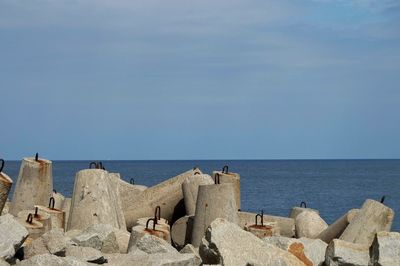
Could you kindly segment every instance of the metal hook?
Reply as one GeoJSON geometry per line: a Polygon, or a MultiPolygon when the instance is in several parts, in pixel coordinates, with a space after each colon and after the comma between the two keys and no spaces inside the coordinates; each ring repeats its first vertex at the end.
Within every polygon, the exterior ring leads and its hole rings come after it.
{"type": "Polygon", "coordinates": [[[384,203],[386,196],[385,195],[383,196],[382,197],[380,201],[382,203],[384,203]]]}
{"type": "Polygon", "coordinates": [[[38,217],[38,207],[35,207],[35,210],[34,217],[38,217]]]}
{"type": "Polygon", "coordinates": [[[91,163],[90,161],[89,168],[90,169],[98,168],[97,167],[97,163],[93,161],[91,163]],[[94,166],[94,168],[91,167],[94,166]]]}
{"type": "Polygon", "coordinates": [[[222,173],[223,173],[227,174],[228,172],[228,167],[226,164],[222,169],[222,173]]]}
{"type": "Polygon", "coordinates": [[[103,162],[98,162],[96,168],[100,169],[105,170],[105,168],[102,163],[103,162]]]}
{"type": "Polygon", "coordinates": [[[135,183],[134,178],[131,178],[130,180],[130,184],[134,185],[135,183]]]}
{"type": "Polygon", "coordinates": [[[39,157],[38,153],[36,153],[35,157],[35,161],[38,161],[39,157]]]}
{"type": "Polygon", "coordinates": [[[5,161],[2,159],[0,159],[1,164],[0,169],[0,173],[1,173],[4,167],[5,161]]]}
{"type": "Polygon", "coordinates": [[[49,207],[50,209],[54,209],[55,204],[55,200],[54,197],[50,197],[49,202],[49,207]]]}
{"type": "Polygon", "coordinates": [[[195,166],[193,167],[193,171],[197,170],[198,168],[199,167],[195,166]]]}
{"type": "Polygon", "coordinates": [[[262,209],[261,214],[257,214],[255,217],[255,224],[258,225],[258,219],[256,218],[260,217],[261,223],[260,223],[262,227],[264,225],[263,220],[263,211],[262,209]]]}
{"type": "Polygon", "coordinates": [[[305,201],[302,201],[300,205],[301,208],[304,204],[304,208],[307,208],[306,203],[305,201]]]}
{"type": "Polygon", "coordinates": [[[32,213],[29,213],[27,218],[26,221],[27,222],[30,224],[32,224],[33,220],[33,216],[32,213]]]}
{"type": "Polygon", "coordinates": [[[57,193],[57,192],[54,188],[53,191],[56,195],[57,193]]]}
{"type": "Polygon", "coordinates": [[[215,184],[220,184],[220,174],[218,173],[216,173],[214,177],[215,184]]]}
{"type": "Polygon", "coordinates": [[[200,172],[197,171],[193,174],[196,175],[200,175],[200,172]]]}
{"type": "Polygon", "coordinates": [[[157,219],[155,218],[151,218],[147,220],[146,225],[146,229],[148,229],[149,222],[152,221],[153,221],[153,230],[155,230],[155,227],[157,223],[157,219]]]}
{"type": "Polygon", "coordinates": [[[155,213],[154,217],[156,220],[160,220],[161,218],[161,208],[160,206],[156,206],[155,211],[155,213]],[[157,215],[158,213],[158,217],[157,215]]]}

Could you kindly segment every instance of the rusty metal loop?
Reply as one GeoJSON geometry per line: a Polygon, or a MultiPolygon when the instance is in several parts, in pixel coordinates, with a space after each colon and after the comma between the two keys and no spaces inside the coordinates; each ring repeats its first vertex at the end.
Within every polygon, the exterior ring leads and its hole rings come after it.
{"type": "Polygon", "coordinates": [[[5,161],[2,159],[0,159],[1,164],[0,169],[0,173],[1,173],[4,167],[5,161]]]}
{"type": "Polygon", "coordinates": [[[222,169],[222,173],[227,174],[228,172],[228,165],[225,165],[222,169]]]}
{"type": "Polygon", "coordinates": [[[263,211],[262,209],[261,214],[257,214],[255,217],[255,225],[258,225],[258,219],[256,218],[260,217],[260,221],[261,221],[260,225],[263,226],[264,225],[263,220],[263,211]]]}
{"type": "Polygon", "coordinates": [[[160,206],[156,206],[155,211],[155,213],[154,217],[156,220],[160,220],[161,218],[161,208],[160,206]]]}
{"type": "Polygon", "coordinates": [[[220,184],[220,174],[218,173],[216,173],[214,177],[214,180],[215,184],[220,184]]]}
{"type": "Polygon", "coordinates": [[[193,174],[196,175],[200,175],[200,172],[197,171],[193,174]]]}
{"type": "Polygon", "coordinates": [[[49,202],[49,207],[50,209],[54,209],[55,204],[55,200],[54,197],[50,197],[49,202]]]}
{"type": "Polygon", "coordinates": [[[32,213],[29,213],[27,217],[26,222],[29,222],[27,223],[32,224],[33,220],[33,216],[32,213]]]}
{"type": "Polygon", "coordinates": [[[199,168],[196,166],[195,166],[193,167],[193,171],[195,171],[199,168]]]}
{"type": "Polygon", "coordinates": [[[304,208],[307,208],[306,202],[304,201],[303,200],[300,204],[300,207],[303,207],[304,204],[304,208]]]}
{"type": "Polygon", "coordinates": [[[382,203],[383,204],[386,198],[385,194],[384,197],[383,195],[380,201],[380,203],[382,203]]]}
{"type": "Polygon", "coordinates": [[[90,169],[98,168],[97,167],[97,163],[93,161],[91,163],[90,161],[89,168],[90,169]],[[94,166],[94,168],[91,167],[94,166]]]}
{"type": "Polygon", "coordinates": [[[131,178],[130,180],[130,184],[134,185],[135,183],[134,178],[131,178]]]}
{"type": "Polygon", "coordinates": [[[151,218],[147,220],[146,225],[146,229],[148,229],[149,222],[152,221],[153,221],[153,230],[155,230],[155,227],[157,223],[157,219],[155,218],[151,218]]]}
{"type": "Polygon", "coordinates": [[[35,207],[35,210],[34,217],[38,217],[38,207],[35,207]]]}
{"type": "Polygon", "coordinates": [[[35,156],[35,161],[38,161],[39,159],[39,154],[37,152],[35,156]]]}
{"type": "Polygon", "coordinates": [[[56,195],[57,193],[57,192],[54,188],[53,191],[56,195]]]}
{"type": "Polygon", "coordinates": [[[97,166],[96,168],[100,169],[105,170],[105,168],[102,163],[103,162],[99,162],[98,161],[97,166]]]}

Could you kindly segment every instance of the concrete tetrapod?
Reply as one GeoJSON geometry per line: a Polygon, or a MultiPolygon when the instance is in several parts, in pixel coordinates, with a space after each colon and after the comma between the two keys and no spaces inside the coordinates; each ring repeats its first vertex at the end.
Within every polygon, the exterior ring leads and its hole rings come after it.
{"type": "Polygon", "coordinates": [[[65,231],[65,213],[63,210],[54,208],[51,206],[48,207],[37,205],[34,207],[39,209],[39,213],[45,213],[49,215],[51,220],[51,228],[59,228],[65,231]]]}
{"type": "Polygon", "coordinates": [[[231,183],[225,183],[223,184],[203,185],[199,186],[197,201],[192,233],[191,244],[196,247],[200,245],[208,226],[217,218],[222,218],[237,225],[239,221],[238,217],[234,191],[234,185],[231,183]]]}
{"type": "Polygon", "coordinates": [[[330,225],[316,237],[328,244],[335,238],[339,238],[348,225],[358,213],[360,209],[352,209],[345,214],[333,223],[330,225]]]}
{"type": "Polygon", "coordinates": [[[50,231],[52,229],[51,218],[49,214],[41,212],[36,207],[35,210],[24,210],[19,212],[17,216],[19,218],[22,220],[26,220],[29,215],[29,214],[33,214],[33,220],[39,222],[43,225],[43,233],[50,231]]]}
{"type": "Polygon", "coordinates": [[[172,242],[177,249],[182,249],[185,245],[190,243],[192,234],[194,216],[192,215],[193,216],[186,215],[188,216],[184,216],[179,219],[172,225],[171,230],[171,234],[172,242]]]}
{"type": "Polygon", "coordinates": [[[219,179],[218,183],[232,183],[234,187],[234,192],[237,209],[240,210],[241,206],[241,202],[240,181],[240,175],[237,173],[228,172],[228,166],[224,166],[222,170],[223,171],[213,171],[213,175],[214,181],[216,178],[219,179]]]}
{"type": "Polygon", "coordinates": [[[68,230],[78,229],[83,230],[92,225],[100,223],[109,224],[115,228],[126,229],[125,221],[121,217],[122,207],[119,205],[120,201],[117,197],[118,190],[115,191],[115,183],[112,177],[110,177],[107,171],[99,169],[88,169],[79,171],[76,175],[67,229],[68,230]]]}
{"type": "Polygon", "coordinates": [[[121,199],[123,212],[126,212],[129,208],[132,203],[136,201],[137,198],[143,191],[147,189],[147,187],[142,185],[137,185],[126,182],[120,178],[119,181],[119,192],[121,199]]]}
{"type": "Polygon", "coordinates": [[[195,213],[196,203],[198,192],[198,188],[201,184],[202,185],[214,184],[214,180],[209,175],[196,172],[193,176],[187,177],[187,179],[183,182],[182,187],[186,212],[187,215],[194,215],[195,213]]]}
{"type": "Polygon", "coordinates": [[[199,169],[195,168],[169,179],[145,190],[136,198],[134,202],[131,202],[128,208],[124,212],[127,228],[131,228],[139,218],[146,217],[151,217],[153,214],[156,206],[161,206],[162,210],[161,217],[167,219],[170,223],[175,222],[173,218],[177,219],[184,215],[185,211],[183,204],[182,184],[187,177],[194,175],[195,172],[201,172],[199,169]],[[176,213],[179,213],[183,213],[176,218],[176,213]]]}
{"type": "MultiPolygon", "coordinates": [[[[311,211],[316,212],[319,216],[319,211],[314,209],[303,207],[293,207],[290,213],[289,217],[295,219],[296,219],[297,216],[301,213],[305,211],[311,211]]],[[[304,201],[303,203],[302,201],[302,205],[304,202],[304,206],[306,206],[304,201]]]]}
{"type": "Polygon", "coordinates": [[[61,193],[57,193],[57,191],[55,190],[53,190],[52,196],[54,199],[54,208],[58,209],[62,209],[64,202],[65,198],[61,193]]]}
{"type": "Polygon", "coordinates": [[[4,161],[2,158],[0,161],[0,214],[1,214],[8,197],[9,192],[13,183],[12,179],[6,174],[2,172],[4,165],[4,161]]]}
{"type": "Polygon", "coordinates": [[[48,160],[39,158],[23,158],[18,178],[13,196],[12,203],[9,212],[15,216],[22,210],[27,210],[32,209],[36,205],[45,205],[48,203],[48,199],[52,196],[53,187],[52,166],[52,162],[48,160]]]}
{"type": "Polygon", "coordinates": [[[394,211],[390,208],[381,203],[374,200],[367,199],[364,203],[358,214],[356,215],[341,235],[340,239],[346,241],[358,244],[362,244],[370,246],[373,240],[376,233],[382,231],[390,231],[394,216],[394,211]]]}

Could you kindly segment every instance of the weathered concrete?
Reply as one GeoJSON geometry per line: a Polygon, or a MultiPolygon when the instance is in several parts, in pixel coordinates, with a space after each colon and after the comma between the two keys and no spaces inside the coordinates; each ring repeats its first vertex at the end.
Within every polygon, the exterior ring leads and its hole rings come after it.
{"type": "Polygon", "coordinates": [[[76,258],[72,257],[59,257],[54,255],[48,254],[43,254],[41,255],[37,255],[29,259],[21,261],[16,264],[18,266],[49,266],[47,265],[56,266],[90,266],[91,264],[82,261],[76,258]]]}
{"type": "Polygon", "coordinates": [[[34,158],[23,158],[18,178],[14,192],[12,202],[10,209],[10,213],[16,216],[20,211],[32,209],[36,205],[46,206],[52,194],[53,188],[52,166],[52,162],[48,160],[39,158],[37,162],[34,158]]]}
{"type": "Polygon", "coordinates": [[[132,227],[131,233],[128,246],[128,252],[130,252],[141,238],[145,235],[148,234],[162,239],[168,243],[172,242],[171,241],[170,235],[169,231],[168,231],[163,228],[157,227],[157,224],[154,230],[153,227],[149,228],[145,228],[147,227],[141,225],[137,225],[137,226],[132,227]]]}
{"type": "Polygon", "coordinates": [[[366,200],[363,205],[359,212],[350,223],[341,235],[340,239],[346,241],[354,243],[363,244],[370,246],[373,240],[376,233],[382,231],[390,231],[394,216],[394,211],[388,207],[381,203],[374,200],[366,200]]]}
{"type": "Polygon", "coordinates": [[[214,184],[214,180],[209,175],[205,174],[199,174],[195,173],[193,176],[187,177],[185,181],[182,184],[182,188],[184,199],[186,211],[187,216],[188,215],[194,215],[195,213],[196,204],[198,192],[198,187],[201,185],[207,185],[214,184]]]}
{"type": "Polygon", "coordinates": [[[115,228],[108,224],[94,224],[86,229],[80,234],[71,239],[80,246],[91,247],[101,251],[104,253],[112,253],[119,252],[120,248],[115,231],[120,229],[115,228]]]}
{"type": "Polygon", "coordinates": [[[294,255],[306,265],[311,266],[323,266],[325,259],[325,253],[327,246],[327,244],[321,240],[317,239],[313,239],[303,238],[297,239],[280,236],[271,236],[263,239],[264,243],[271,244],[291,253],[294,255]]]}
{"type": "Polygon", "coordinates": [[[217,174],[219,175],[219,180],[220,184],[228,183],[232,183],[234,188],[234,192],[236,204],[236,205],[239,211],[241,207],[241,200],[240,181],[240,175],[237,173],[228,172],[218,171],[213,171],[213,174],[212,174],[214,181],[217,174]]]}
{"type": "Polygon", "coordinates": [[[76,175],[68,223],[67,230],[78,229],[83,230],[94,224],[109,224],[115,228],[126,229],[125,221],[122,217],[122,209],[118,195],[118,189],[116,189],[116,183],[114,178],[109,175],[107,171],[98,169],[87,169],[79,171],[76,175]]]}
{"type": "Polygon", "coordinates": [[[51,224],[51,228],[59,228],[65,231],[65,213],[63,210],[59,209],[51,208],[43,206],[37,205],[35,205],[35,208],[38,208],[40,214],[44,215],[45,213],[49,215],[50,217],[51,224]]]}
{"type": "Polygon", "coordinates": [[[66,230],[68,222],[69,218],[70,209],[71,205],[71,198],[65,198],[61,210],[63,210],[65,214],[65,223],[64,227],[66,230]]]}
{"type": "Polygon", "coordinates": [[[296,230],[296,235],[298,238],[302,237],[311,238],[315,238],[323,231],[329,226],[327,224],[316,212],[312,211],[304,211],[297,215],[297,216],[295,220],[296,230]]]}
{"type": "MultiPolygon", "coordinates": [[[[9,192],[13,183],[12,179],[6,174],[0,170],[0,214],[1,214],[5,204],[6,204],[8,197],[9,192]]],[[[4,167],[1,165],[0,164],[0,168],[4,167]]]]}
{"type": "Polygon", "coordinates": [[[119,246],[119,252],[122,253],[127,253],[130,237],[130,233],[128,231],[119,229],[121,230],[119,230],[114,231],[114,232],[118,246],[119,246]]]}
{"type": "Polygon", "coordinates": [[[90,262],[91,263],[102,264],[107,262],[107,260],[106,260],[101,252],[95,249],[90,247],[85,247],[75,246],[69,245],[71,246],[67,246],[65,254],[68,256],[76,258],[82,261],[90,262]]]}
{"type": "Polygon", "coordinates": [[[304,211],[311,211],[316,212],[319,216],[319,211],[314,209],[301,207],[293,207],[290,213],[289,217],[295,219],[298,215],[304,211]]]}
{"type": "Polygon", "coordinates": [[[400,265],[400,233],[396,232],[387,232],[381,231],[383,232],[378,232],[375,236],[374,240],[370,248],[370,265],[377,266],[396,266],[400,265]]]}
{"type": "Polygon", "coordinates": [[[367,266],[369,261],[369,257],[368,246],[366,245],[355,244],[338,239],[333,239],[330,243],[327,248],[325,258],[325,264],[328,266],[367,266]]]}
{"type": "Polygon", "coordinates": [[[52,197],[53,197],[55,202],[54,204],[54,208],[57,209],[62,209],[64,204],[65,197],[60,193],[53,190],[52,197]]]}
{"type": "Polygon", "coordinates": [[[147,189],[147,187],[142,185],[137,185],[126,182],[123,179],[119,178],[119,187],[118,187],[121,200],[122,204],[122,209],[124,213],[128,210],[131,204],[136,201],[136,200],[143,191],[147,189]]]}
{"type": "Polygon", "coordinates": [[[144,217],[153,217],[155,206],[161,206],[162,210],[161,217],[166,219],[171,222],[173,222],[174,213],[179,212],[185,212],[183,205],[183,210],[179,210],[179,203],[183,201],[182,184],[187,177],[194,175],[195,171],[201,173],[199,169],[195,168],[190,170],[175,177],[169,179],[145,190],[130,204],[124,212],[127,228],[131,228],[138,219],[144,217]]]}
{"type": "Polygon", "coordinates": [[[164,240],[153,235],[148,234],[144,234],[135,244],[136,245],[129,246],[128,252],[135,252],[137,248],[138,249],[148,254],[163,253],[178,253],[177,250],[172,247],[169,243],[164,240]]]}
{"type": "Polygon", "coordinates": [[[6,260],[10,260],[15,254],[15,253],[21,246],[28,236],[28,231],[9,214],[5,214],[7,215],[0,216],[0,257],[6,260]]]}
{"type": "Polygon", "coordinates": [[[5,204],[1,213],[0,214],[0,215],[4,215],[9,213],[9,209],[11,204],[11,202],[7,200],[5,204]]]}
{"type": "Polygon", "coordinates": [[[275,235],[280,235],[279,232],[279,227],[278,227],[276,222],[264,222],[263,217],[263,210],[261,213],[256,215],[255,218],[254,224],[250,225],[246,225],[244,228],[245,230],[262,239],[262,238],[269,237],[275,235]]]}
{"type": "Polygon", "coordinates": [[[31,214],[31,220],[28,219],[28,217],[16,217],[16,220],[23,226],[28,230],[29,234],[29,239],[33,240],[39,237],[45,233],[46,231],[46,227],[40,222],[34,219],[33,214],[34,216],[34,210],[31,214]]]}
{"type": "Polygon", "coordinates": [[[289,266],[300,265],[304,265],[303,263],[290,253],[274,246],[265,243],[254,235],[243,230],[238,226],[223,219],[218,218],[212,222],[205,235],[200,246],[199,251],[202,260],[204,264],[219,264],[227,266],[232,265],[285,265],[289,266]]]}
{"type": "Polygon", "coordinates": [[[183,217],[179,219],[172,225],[171,230],[171,237],[173,245],[179,249],[184,247],[186,244],[190,243],[191,239],[193,226],[194,216],[183,216],[183,217]]]}
{"type": "Polygon", "coordinates": [[[43,226],[43,233],[50,231],[52,229],[51,218],[49,214],[43,212],[38,209],[34,209],[36,210],[24,210],[19,212],[17,216],[19,218],[22,220],[26,220],[29,214],[33,214],[33,220],[38,222],[42,224],[43,226]]]}
{"type": "Polygon", "coordinates": [[[40,237],[31,242],[30,244],[24,247],[24,259],[27,259],[37,255],[44,254],[53,254],[59,256],[65,256],[66,247],[72,243],[70,239],[64,236],[63,230],[59,228],[56,228],[44,234],[40,237]]]}
{"type": "Polygon", "coordinates": [[[2,258],[0,258],[0,266],[9,266],[10,264],[2,258]]]}
{"type": "Polygon", "coordinates": [[[199,246],[208,226],[217,218],[223,218],[238,225],[237,205],[236,205],[234,191],[234,187],[232,183],[222,183],[224,184],[203,185],[199,186],[198,195],[192,233],[191,244],[197,247],[199,246]]]}
{"type": "MultiPolygon", "coordinates": [[[[279,234],[283,236],[290,237],[294,237],[295,235],[295,220],[291,218],[277,216],[267,215],[263,215],[263,219],[265,223],[274,222],[276,223],[278,228],[279,228],[279,234]]],[[[256,213],[244,212],[238,212],[239,222],[239,226],[243,228],[247,227],[255,223],[255,219],[256,213]]]]}
{"type": "Polygon", "coordinates": [[[192,245],[190,244],[186,244],[179,252],[182,254],[190,254],[194,255],[195,259],[195,265],[201,265],[202,262],[201,257],[200,257],[198,248],[196,248],[192,245]]]}
{"type": "Polygon", "coordinates": [[[191,254],[169,253],[165,253],[147,254],[143,252],[139,254],[135,253],[121,254],[106,254],[105,257],[107,258],[109,266],[124,266],[129,265],[152,266],[196,266],[199,265],[195,263],[195,256],[191,254]]]}
{"type": "Polygon", "coordinates": [[[330,225],[316,237],[320,239],[329,244],[333,239],[338,238],[339,238],[344,231],[348,225],[358,213],[360,209],[352,209],[345,214],[337,220],[332,224],[330,225]]]}

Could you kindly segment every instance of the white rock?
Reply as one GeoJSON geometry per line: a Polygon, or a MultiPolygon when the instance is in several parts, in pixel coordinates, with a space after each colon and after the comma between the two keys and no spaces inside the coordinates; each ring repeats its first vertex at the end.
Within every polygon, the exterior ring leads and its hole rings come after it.
{"type": "Polygon", "coordinates": [[[104,253],[112,253],[119,252],[120,250],[117,239],[115,231],[120,229],[115,228],[108,224],[94,224],[72,239],[75,242],[80,246],[91,247],[101,251],[104,253]]]}
{"type": "Polygon", "coordinates": [[[59,257],[54,255],[48,254],[43,254],[41,255],[37,255],[29,259],[21,261],[16,264],[18,266],[50,266],[48,265],[55,266],[90,266],[90,264],[79,260],[77,258],[71,257],[59,257]]]}
{"type": "Polygon", "coordinates": [[[208,228],[200,246],[199,251],[203,263],[207,264],[238,265],[295,265],[304,265],[304,263],[297,259],[295,256],[288,252],[269,244],[264,243],[263,241],[252,234],[243,230],[238,226],[223,219],[217,218],[219,219],[214,220],[208,228]]]}
{"type": "Polygon", "coordinates": [[[369,253],[368,246],[364,245],[351,243],[338,239],[334,239],[328,246],[326,251],[325,260],[325,264],[328,266],[364,266],[368,265],[369,261],[369,253]]]}
{"type": "Polygon", "coordinates": [[[21,246],[28,236],[28,232],[25,227],[16,221],[11,214],[7,214],[0,217],[0,258],[4,258],[6,260],[11,260],[15,253],[21,246]]]}
{"type": "Polygon", "coordinates": [[[59,256],[65,256],[66,247],[72,243],[70,238],[64,236],[63,230],[59,228],[56,228],[44,234],[40,237],[31,242],[30,244],[24,247],[24,257],[25,259],[41,254],[45,254],[50,253],[59,256]]]}
{"type": "Polygon", "coordinates": [[[10,264],[4,260],[5,259],[0,258],[0,266],[9,266],[10,264]]]}
{"type": "Polygon", "coordinates": [[[313,211],[304,211],[300,213],[296,217],[295,221],[296,229],[296,234],[298,238],[304,237],[311,238],[315,238],[323,231],[328,227],[327,223],[319,216],[319,214],[313,211]]]}
{"type": "Polygon", "coordinates": [[[197,266],[194,255],[190,254],[168,253],[161,253],[153,254],[139,253],[141,254],[136,253],[120,254],[107,254],[105,255],[108,261],[107,265],[112,266],[140,265],[141,266],[197,266]]]}
{"type": "Polygon", "coordinates": [[[102,264],[106,262],[107,262],[102,253],[94,248],[88,247],[72,246],[68,246],[66,249],[66,256],[68,256],[76,258],[82,261],[91,262],[91,263],[102,264]]]}
{"type": "Polygon", "coordinates": [[[386,232],[382,231],[377,233],[370,249],[371,265],[378,266],[382,265],[387,266],[396,266],[400,265],[400,233],[396,232],[386,232]]]}
{"type": "Polygon", "coordinates": [[[138,249],[149,254],[162,253],[178,253],[177,250],[172,247],[169,243],[162,239],[152,235],[148,234],[144,234],[137,242],[136,245],[132,246],[129,248],[129,252],[133,252],[137,249],[138,249]]]}
{"type": "Polygon", "coordinates": [[[191,254],[195,256],[195,261],[196,265],[200,265],[202,263],[198,248],[196,248],[192,245],[191,244],[187,244],[185,247],[180,250],[180,253],[183,254],[191,254]]]}

